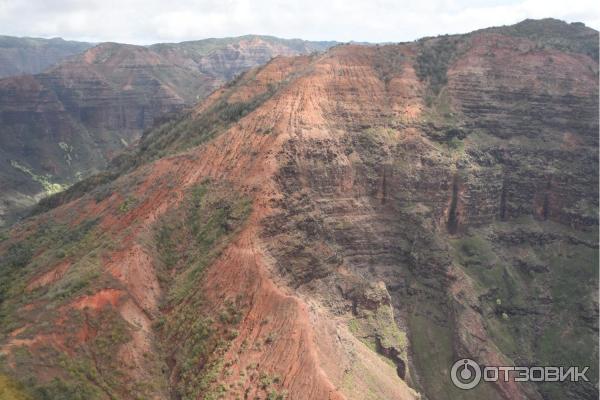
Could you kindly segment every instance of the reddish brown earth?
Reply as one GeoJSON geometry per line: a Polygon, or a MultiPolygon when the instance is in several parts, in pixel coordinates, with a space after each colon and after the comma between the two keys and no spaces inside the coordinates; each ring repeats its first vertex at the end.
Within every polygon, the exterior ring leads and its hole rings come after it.
{"type": "Polygon", "coordinates": [[[62,383],[90,390],[90,398],[137,398],[440,399],[496,399],[593,398],[598,380],[584,386],[541,387],[513,382],[483,385],[471,392],[452,387],[447,372],[456,359],[469,356],[484,364],[572,362],[594,363],[597,356],[597,232],[598,66],[595,60],[579,52],[560,51],[524,37],[485,31],[469,35],[387,46],[338,46],[319,56],[276,59],[209,97],[194,110],[182,136],[175,125],[147,137],[137,157],[150,148],[175,153],[137,167],[106,184],[15,226],[0,246],[6,265],[23,265],[5,295],[1,315],[7,325],[0,342],[8,367],[3,373],[23,382],[33,379],[41,388],[62,383]],[[207,116],[256,99],[262,100],[208,138],[198,126],[207,116]],[[89,221],[96,221],[76,243],[51,244],[35,236],[51,223],[67,225],[76,233],[89,221]],[[73,273],[88,277],[87,285],[53,296],[73,273]],[[51,361],[55,351],[92,364],[58,364],[51,361]],[[424,57],[429,46],[441,55],[449,39],[451,56],[445,61],[424,57]],[[448,77],[437,88],[432,74],[422,73],[428,63],[448,77]],[[247,199],[252,208],[246,218],[236,217],[240,199],[247,199]],[[111,356],[102,351],[101,332],[110,332],[111,356]],[[18,243],[34,246],[33,254],[23,262],[18,243]],[[57,248],[63,249],[67,273],[55,259],[57,248]],[[205,142],[182,151],[182,143],[200,138],[205,142]],[[205,263],[197,280],[189,271],[200,261],[205,263]],[[47,287],[28,296],[20,288],[47,287]],[[590,346],[584,354],[570,337],[590,346]],[[580,294],[574,301],[564,300],[572,289],[580,294]],[[185,236],[190,229],[198,243],[185,236]]]}

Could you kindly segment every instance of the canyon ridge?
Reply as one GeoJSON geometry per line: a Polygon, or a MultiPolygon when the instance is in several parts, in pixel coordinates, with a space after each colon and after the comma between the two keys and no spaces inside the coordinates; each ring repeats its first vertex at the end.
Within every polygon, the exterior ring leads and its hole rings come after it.
{"type": "MultiPolygon", "coordinates": [[[[0,233],[0,387],[18,399],[145,399],[477,399],[598,399],[598,32],[577,23],[545,19],[457,35],[426,38],[414,42],[382,45],[337,45],[324,52],[276,58],[219,87],[192,108],[155,123],[138,139],[138,145],[113,158],[105,171],[43,201],[33,215],[0,233]],[[454,361],[468,356],[483,365],[589,365],[589,382],[548,383],[484,382],[471,391],[453,387],[449,374],[454,361]]],[[[138,57],[152,54],[154,71],[173,56],[165,49],[118,48],[100,44],[80,56],[90,61],[89,74],[124,58],[135,72],[138,57]]],[[[196,85],[178,93],[167,84],[152,87],[175,104],[213,88],[200,72],[186,70],[172,79],[188,79],[196,85]]],[[[87,120],[139,128],[156,109],[147,104],[142,115],[125,113],[119,118],[98,117],[92,106],[87,120]]],[[[63,66],[22,86],[23,99],[67,67],[63,66]]],[[[50,99],[35,107],[59,115],[50,99]]],[[[1,80],[5,92],[15,80],[1,80]]]]}

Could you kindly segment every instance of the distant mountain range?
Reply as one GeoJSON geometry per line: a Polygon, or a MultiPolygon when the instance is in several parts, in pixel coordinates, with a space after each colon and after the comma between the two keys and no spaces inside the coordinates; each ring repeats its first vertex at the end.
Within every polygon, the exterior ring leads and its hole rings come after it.
{"type": "Polygon", "coordinates": [[[69,57],[80,53],[93,46],[93,43],[73,41],[67,41],[60,38],[47,39],[37,38],[4,36],[0,35],[0,78],[11,76],[26,74],[35,74],[43,71],[50,67],[59,63],[69,57]]]}

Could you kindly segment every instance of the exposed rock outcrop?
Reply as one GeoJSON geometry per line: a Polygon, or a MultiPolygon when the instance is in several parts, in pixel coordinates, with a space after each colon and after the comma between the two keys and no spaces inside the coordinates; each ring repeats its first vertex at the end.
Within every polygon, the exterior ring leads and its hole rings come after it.
{"type": "Polygon", "coordinates": [[[78,389],[92,398],[186,398],[393,399],[496,399],[593,398],[599,382],[538,386],[519,382],[483,383],[470,392],[453,387],[448,374],[454,361],[467,356],[487,365],[591,365],[589,377],[596,376],[598,317],[597,257],[598,123],[598,65],[588,54],[540,46],[537,37],[521,37],[493,30],[404,44],[381,46],[338,46],[321,55],[276,59],[212,94],[187,117],[164,124],[145,135],[138,150],[123,159],[118,177],[57,201],[57,207],[15,226],[0,245],[4,269],[0,278],[1,350],[6,360],[5,375],[31,384],[31,392],[78,389]],[[57,275],[66,261],[72,262],[64,276],[57,275]],[[100,335],[108,325],[114,327],[108,337],[100,335]]]}

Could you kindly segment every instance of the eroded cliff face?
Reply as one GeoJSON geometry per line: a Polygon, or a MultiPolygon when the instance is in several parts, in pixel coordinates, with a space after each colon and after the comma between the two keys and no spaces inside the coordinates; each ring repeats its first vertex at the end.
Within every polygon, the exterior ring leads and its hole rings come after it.
{"type": "Polygon", "coordinates": [[[119,162],[120,177],[84,191],[71,190],[50,210],[14,227],[0,244],[3,264],[0,289],[4,378],[28,383],[32,397],[47,398],[54,393],[85,393],[87,398],[137,398],[442,399],[595,398],[598,382],[568,385],[483,384],[471,392],[454,389],[447,374],[454,360],[468,356],[484,364],[590,365],[596,378],[598,315],[597,281],[598,99],[597,63],[585,54],[541,46],[536,41],[491,30],[463,36],[428,39],[416,43],[385,46],[339,46],[322,55],[277,59],[212,94],[187,117],[168,122],[144,136],[138,150],[119,162]]]}

